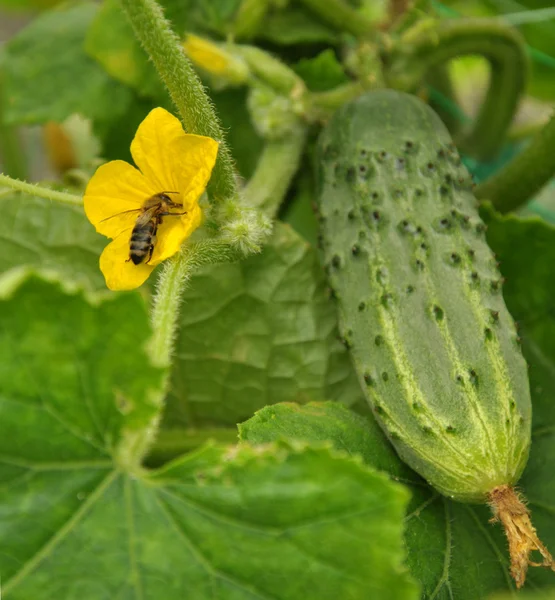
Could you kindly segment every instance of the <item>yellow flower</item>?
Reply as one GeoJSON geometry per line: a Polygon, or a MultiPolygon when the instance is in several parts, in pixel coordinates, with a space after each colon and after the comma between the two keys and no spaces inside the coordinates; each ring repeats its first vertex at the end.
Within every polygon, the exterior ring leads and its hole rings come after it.
{"type": "Polygon", "coordinates": [[[104,249],[100,259],[100,268],[105,277],[108,288],[115,290],[129,290],[140,286],[148,277],[157,264],[178,252],[183,242],[201,224],[202,214],[198,202],[210,178],[218,150],[218,143],[212,138],[185,133],[178,119],[162,108],[154,108],[139,126],[131,145],[131,153],[134,161],[140,170],[121,160],[111,161],[98,168],[87,187],[84,198],[85,213],[98,232],[114,240],[104,249]],[[169,206],[166,211],[174,214],[158,217],[151,212],[152,220],[146,223],[158,224],[154,244],[137,265],[130,257],[131,235],[140,215],[146,218],[144,202],[161,193],[178,206],[169,206]]]}
{"type": "Polygon", "coordinates": [[[196,65],[211,75],[222,79],[233,84],[239,85],[247,82],[249,78],[249,70],[244,60],[230,52],[226,47],[192,34],[188,34],[183,43],[183,47],[190,60],[196,65]]]}

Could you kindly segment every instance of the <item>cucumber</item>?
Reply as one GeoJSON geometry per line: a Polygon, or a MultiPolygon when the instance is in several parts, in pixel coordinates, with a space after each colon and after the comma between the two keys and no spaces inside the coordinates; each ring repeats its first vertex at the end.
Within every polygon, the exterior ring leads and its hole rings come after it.
{"type": "MultiPolygon", "coordinates": [[[[330,285],[338,305],[341,335],[350,353],[363,390],[375,416],[401,458],[441,493],[457,501],[492,504],[495,515],[506,525],[507,507],[517,497],[512,489],[526,465],[531,439],[531,404],[526,363],[521,352],[519,335],[502,297],[502,277],[485,237],[486,227],[479,217],[471,180],[443,123],[428,106],[414,96],[390,90],[371,92],[340,108],[322,133],[318,146],[319,216],[321,231],[319,240],[330,285]]],[[[513,559],[513,575],[528,564],[527,560],[516,566],[513,559]]]]}

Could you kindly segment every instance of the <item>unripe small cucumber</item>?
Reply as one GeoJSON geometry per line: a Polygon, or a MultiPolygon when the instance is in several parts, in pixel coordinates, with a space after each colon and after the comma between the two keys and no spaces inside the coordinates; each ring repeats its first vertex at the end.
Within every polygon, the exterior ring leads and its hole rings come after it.
{"type": "Polygon", "coordinates": [[[495,488],[516,483],[526,463],[530,444],[531,406],[526,362],[521,353],[519,336],[502,297],[502,280],[495,257],[485,241],[485,226],[479,217],[471,180],[443,123],[427,105],[411,95],[388,90],[370,93],[340,108],[322,134],[319,145],[321,244],[330,282],[338,303],[341,330],[367,398],[376,417],[403,460],[443,494],[464,502],[486,502],[495,488]]]}

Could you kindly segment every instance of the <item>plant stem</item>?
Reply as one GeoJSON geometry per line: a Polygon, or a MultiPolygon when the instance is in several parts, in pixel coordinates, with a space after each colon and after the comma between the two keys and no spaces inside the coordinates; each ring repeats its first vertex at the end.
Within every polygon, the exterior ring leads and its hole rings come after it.
{"type": "Polygon", "coordinates": [[[53,201],[74,206],[83,206],[82,196],[80,196],[64,192],[61,192],[39,186],[40,185],[31,184],[14,179],[3,174],[0,174],[0,186],[6,186],[20,192],[53,201]]]}
{"type": "Polygon", "coordinates": [[[430,94],[429,101],[430,105],[440,117],[450,132],[452,136],[456,135],[464,123],[464,117],[466,117],[456,102],[451,78],[446,64],[431,68],[426,77],[426,81],[429,87],[430,94]]]}
{"type": "Polygon", "coordinates": [[[200,267],[204,265],[235,260],[239,258],[239,254],[231,245],[211,240],[204,240],[185,247],[182,251],[166,262],[160,275],[158,282],[151,315],[153,334],[148,346],[148,350],[153,364],[158,367],[165,368],[170,366],[178,323],[179,309],[182,299],[182,294],[193,273],[200,267]]]}
{"type": "Polygon", "coordinates": [[[343,0],[302,0],[303,3],[323,20],[336,29],[340,31],[349,33],[357,37],[364,37],[376,31],[376,23],[368,18],[360,12],[352,8],[343,0]]]}
{"type": "Polygon", "coordinates": [[[345,103],[360,96],[367,88],[361,82],[354,82],[343,84],[325,92],[316,92],[308,94],[307,107],[307,118],[311,121],[316,121],[328,118],[334,111],[345,103]]]}
{"type": "Polygon", "coordinates": [[[267,141],[254,173],[244,190],[245,203],[259,209],[271,218],[275,217],[281,205],[292,179],[298,168],[306,137],[306,131],[305,127],[299,127],[283,139],[267,141]]]}
{"type": "Polygon", "coordinates": [[[244,45],[237,45],[233,47],[234,53],[241,57],[246,62],[250,69],[251,73],[267,84],[276,92],[288,96],[292,93],[300,94],[304,91],[305,87],[303,80],[289,67],[284,63],[267,52],[254,46],[244,45]]]}
{"type": "Polygon", "coordinates": [[[137,37],[152,60],[174,103],[178,110],[187,132],[208,136],[220,142],[218,158],[209,185],[212,200],[220,200],[237,195],[237,189],[232,158],[216,113],[200,81],[187,58],[179,40],[164,17],[161,8],[155,0],[120,0],[121,5],[131,24],[137,37]]]}
{"type": "Polygon", "coordinates": [[[401,38],[389,57],[389,68],[386,74],[389,84],[393,87],[412,90],[419,85],[429,70],[457,57],[465,55],[481,55],[489,61],[491,68],[490,83],[486,97],[471,131],[456,141],[462,150],[480,159],[490,159],[502,144],[520,98],[524,90],[527,70],[527,59],[524,45],[519,33],[499,20],[489,19],[461,19],[443,21],[432,27],[425,27],[421,24],[410,30],[401,38]]]}
{"type": "Polygon", "coordinates": [[[511,212],[523,205],[535,195],[555,174],[555,113],[542,130],[533,138],[531,142],[523,151],[507,164],[495,175],[476,188],[476,196],[483,200],[490,200],[495,208],[503,213],[511,212]]]}
{"type": "Polygon", "coordinates": [[[238,432],[236,428],[204,428],[202,429],[171,429],[167,430],[163,429],[159,431],[155,441],[145,460],[146,466],[153,468],[161,466],[169,461],[201,446],[209,440],[213,440],[220,444],[237,444],[238,432]]]}

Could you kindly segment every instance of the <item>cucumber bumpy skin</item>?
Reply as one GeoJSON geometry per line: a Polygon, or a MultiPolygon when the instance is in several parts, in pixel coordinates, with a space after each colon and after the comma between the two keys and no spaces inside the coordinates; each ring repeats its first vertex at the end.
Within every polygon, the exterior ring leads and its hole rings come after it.
{"type": "MultiPolygon", "coordinates": [[[[489,502],[503,524],[507,495],[516,497],[512,489],[526,465],[531,437],[531,406],[527,367],[521,352],[517,330],[501,295],[502,279],[495,259],[485,240],[485,226],[479,217],[471,180],[442,122],[428,106],[413,96],[389,90],[372,92],[340,108],[323,132],[318,146],[320,242],[331,287],[338,304],[341,334],[350,352],[361,384],[375,416],[402,459],[444,495],[462,502],[489,502]]],[[[526,571],[528,550],[520,565],[512,567],[526,571]]],[[[515,552],[522,552],[526,541],[519,538],[515,552]]],[[[524,538],[530,534],[525,524],[520,524],[524,538]]]]}

